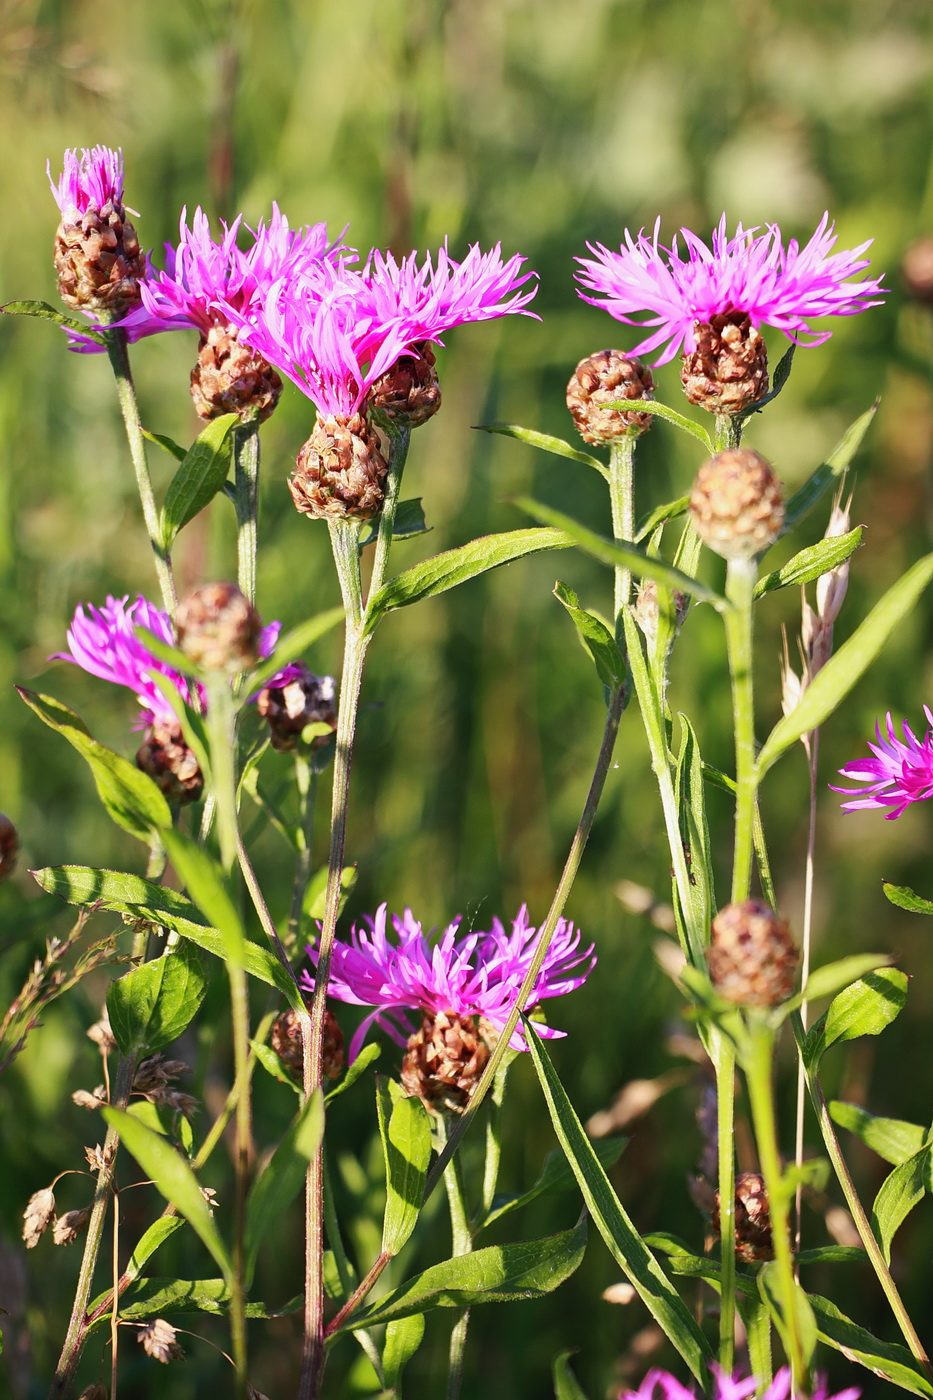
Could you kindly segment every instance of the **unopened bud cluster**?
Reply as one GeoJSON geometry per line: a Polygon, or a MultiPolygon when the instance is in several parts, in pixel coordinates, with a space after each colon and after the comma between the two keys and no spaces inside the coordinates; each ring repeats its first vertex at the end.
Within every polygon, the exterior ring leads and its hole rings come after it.
{"type": "MultiPolygon", "coordinates": [[[[303,665],[296,663],[287,670],[278,683],[265,687],[257,697],[257,711],[268,722],[270,739],[273,748],[280,752],[292,751],[300,746],[303,731],[311,725],[326,725],[332,733],[337,727],[335,678],[329,676],[319,677],[303,665]]],[[[317,734],[310,741],[310,750],[317,750],[328,744],[329,734],[317,734]]]]}
{"type": "Polygon", "coordinates": [[[784,521],[783,493],[779,480],[767,460],[753,449],[733,448],[722,452],[707,460],[696,476],[690,498],[691,517],[698,535],[709,548],[728,560],[749,560],[762,552],[777,539],[784,521]]]}
{"type": "MultiPolygon", "coordinates": [[[[773,1242],[768,1197],[763,1177],[755,1172],[738,1173],[735,1182],[735,1254],[738,1259],[746,1263],[757,1263],[773,1259],[773,1242]]],[[[712,1226],[715,1234],[720,1234],[720,1200],[718,1191],[712,1217],[712,1226]]]]}
{"type": "Polygon", "coordinates": [[[250,669],[258,661],[258,648],[262,625],[259,614],[236,585],[228,582],[207,583],[189,594],[178,607],[175,622],[179,647],[199,669],[234,674],[250,669]]]}
{"type": "Polygon", "coordinates": [[[453,1012],[440,1012],[432,1016],[425,1014],[420,1029],[409,1038],[401,1072],[401,1081],[408,1095],[419,1097],[431,1111],[440,1112],[463,1113],[489,1058],[490,1046],[476,1017],[471,1015],[463,1016],[453,1012]]]}
{"type": "Polygon", "coordinates": [[[687,399],[708,411],[732,416],[750,408],[766,394],[768,389],[767,355],[764,339],[745,312],[729,311],[714,316],[707,322],[697,322],[694,327],[696,346],[695,351],[684,355],[682,365],[682,382],[687,399]]]}
{"type": "Polygon", "coordinates": [[[718,912],[711,924],[711,940],[707,955],[711,980],[719,995],[729,1001],[745,1006],[770,1007],[780,1004],[793,994],[799,960],[799,954],[788,925],[767,903],[753,898],[739,903],[729,904],[718,912]]]}

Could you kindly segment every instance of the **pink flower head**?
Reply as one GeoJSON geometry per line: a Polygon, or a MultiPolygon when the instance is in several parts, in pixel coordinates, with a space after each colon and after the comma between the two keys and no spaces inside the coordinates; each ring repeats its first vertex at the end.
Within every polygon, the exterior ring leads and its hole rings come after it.
{"type": "Polygon", "coordinates": [[[51,163],[47,161],[47,175],[64,223],[79,223],[90,207],[98,213],[107,203],[120,204],[123,198],[123,150],[97,146],[91,149],[66,150],[64,154],[64,169],[57,186],[51,177],[51,163]]]}
{"type": "MultiPolygon", "coordinates": [[[[680,1383],[671,1373],[653,1368],[647,1374],[638,1389],[619,1391],[618,1400],[696,1400],[696,1392],[680,1383]]],[[[716,1381],[715,1400],[744,1400],[753,1395],[760,1382],[755,1377],[741,1378],[725,1373],[714,1363],[711,1367],[716,1381]]],[[[788,1400],[791,1388],[791,1375],[789,1367],[782,1367],[763,1391],[761,1400],[788,1400]]],[[[852,1387],[830,1397],[824,1380],[817,1378],[809,1400],[859,1400],[860,1390],[852,1387]]],[[[799,1391],[799,1400],[808,1400],[799,1391]]]]}
{"type": "Polygon", "coordinates": [[[933,796],[933,714],[928,706],[923,707],[929,727],[922,741],[916,737],[906,722],[902,723],[903,741],[897,737],[890,713],[885,718],[886,735],[882,734],[880,720],[876,724],[876,743],[868,743],[873,757],[856,760],[838,771],[845,777],[867,785],[859,788],[830,787],[852,799],[842,804],[842,811],[894,807],[892,811],[884,813],[887,820],[896,819],[912,803],[933,796]]]}
{"type": "MultiPolygon", "coordinates": [[[[442,1012],[483,1016],[501,1031],[514,1004],[534,952],[536,928],[529,924],[527,907],[522,905],[508,935],[497,918],[489,932],[471,932],[458,937],[461,920],[459,916],[437,937],[424,933],[410,910],[392,917],[394,940],[387,933],[387,907],[384,903],[362,926],[354,925],[349,943],[335,942],[328,994],[347,1003],[375,1008],[359,1027],[350,1046],[351,1062],[374,1021],[403,1047],[413,1030],[402,1013],[417,1010],[431,1014],[442,1012]]],[[[572,991],[583,984],[597,961],[592,946],[580,952],[580,934],[568,920],[560,920],[527,1005],[572,991]]],[[[514,1050],[527,1049],[521,1030],[516,1030],[510,1043],[514,1050]]],[[[543,1025],[537,1028],[543,1037],[559,1036],[565,1033],[543,1025]]],[[[318,949],[308,946],[309,957],[317,965],[318,949]]],[[[306,972],[302,978],[306,986],[313,989],[313,978],[306,972]]]]}
{"type": "MultiPolygon", "coordinates": [[[[104,607],[78,605],[67,638],[70,650],[50,658],[73,662],[89,673],[133,691],[142,709],[135,728],[145,728],[153,723],[176,724],[174,712],[150,673],[155,671],[169,678],[183,700],[192,703],[194,683],[153,655],[136,634],[136,628],[144,628],[169,646],[177,644],[174,629],[168,614],[141,596],[130,604],[128,595],[121,598],[107,597],[104,607]]],[[[259,655],[264,659],[274,650],[282,623],[274,622],[262,630],[259,641],[259,655]]],[[[202,687],[197,686],[198,701],[204,708],[205,696],[202,687]]]]}
{"type": "Polygon", "coordinates": [[[537,292],[537,284],[520,291],[537,274],[520,271],[526,259],[517,255],[503,263],[500,244],[484,255],[478,245],[472,245],[463,262],[450,258],[446,244],[438,252],[435,266],[429,253],[419,268],[417,252],[397,262],[391,253],[371,252],[363,275],[368,283],[376,315],[385,320],[398,316],[407,321],[417,341],[436,340],[444,331],[461,324],[488,320],[508,314],[535,315],[525,309],[537,292]]]}
{"type": "Polygon", "coordinates": [[[625,242],[616,253],[599,244],[588,244],[593,258],[579,258],[578,282],[597,297],[578,294],[591,304],[604,307],[616,320],[652,329],[629,353],[646,353],[664,347],[655,364],[665,364],[682,349],[687,354],[696,350],[695,324],[708,322],[715,315],[731,311],[746,312],[756,329],[764,323],[784,332],[797,344],[819,345],[829,338],[831,331],[812,331],[809,318],[834,315],[851,315],[881,303],[882,278],[847,281],[870,265],[863,255],[872,239],[851,250],[831,252],[838,238],[826,212],[808,243],[801,249],[795,239],[785,246],[778,225],[769,225],[763,233],[739,225],[733,238],[727,236],[725,214],[712,235],[712,250],[689,230],[681,229],[687,256],[682,258],[676,236],[671,249],[658,244],[660,219],[650,239],[642,230],[636,239],[626,229],[625,242]]]}

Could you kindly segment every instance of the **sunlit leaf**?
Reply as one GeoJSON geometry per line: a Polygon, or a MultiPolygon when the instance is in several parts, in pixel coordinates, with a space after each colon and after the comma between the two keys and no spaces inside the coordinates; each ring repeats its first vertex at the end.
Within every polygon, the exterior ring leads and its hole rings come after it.
{"type": "Polygon", "coordinates": [[[506,423],[478,424],[479,430],[508,436],[550,453],[590,466],[608,481],[610,472],[602,461],[559,438],[514,424],[506,423]]]}
{"type": "Polygon", "coordinates": [[[897,1167],[921,1151],[929,1136],[927,1128],[906,1121],[876,1116],[855,1104],[833,1100],[829,1105],[830,1115],[836,1123],[852,1132],[889,1163],[897,1167]]]}
{"type": "Polygon", "coordinates": [[[769,592],[789,586],[799,586],[815,580],[825,573],[845,562],[861,545],[864,527],[859,525],[846,534],[822,539],[817,543],[802,550],[780,568],[760,578],[755,587],[754,595],[756,599],[769,592]]]}
{"type": "Polygon", "coordinates": [[[199,435],[182,460],[167,490],[160,518],[161,541],[164,549],[169,550],[180,530],[209,503],[221,488],[228,475],[232,456],[232,430],[240,422],[238,414],[229,413],[211,420],[199,435]]]}
{"type": "MultiPolygon", "coordinates": [[[[489,1226],[545,1194],[569,1189],[575,1185],[575,1175],[562,1149],[556,1149],[547,1155],[540,1173],[533,1185],[526,1191],[516,1195],[499,1194],[494,1197],[489,1215],[482,1223],[482,1229],[489,1226]]],[[[606,1137],[593,1142],[593,1150],[604,1169],[613,1166],[624,1150],[629,1139],[622,1137],[606,1137]]]]}
{"type": "Polygon", "coordinates": [[[150,1054],[165,1047],[181,1034],[197,1014],[207,990],[207,980],[202,959],[195,948],[183,943],[175,949],[137,967],[110,983],[106,999],[108,1015],[118,1045],[123,1055],[150,1054]]]}
{"type": "Polygon", "coordinates": [[[569,1351],[560,1354],[554,1361],[553,1368],[554,1395],[556,1400],[588,1400],[570,1368],[569,1361],[574,1352],[569,1351]]]}
{"type": "Polygon", "coordinates": [[[890,1263],[890,1249],[894,1235],[909,1213],[920,1201],[929,1185],[932,1147],[926,1146],[898,1166],[887,1176],[876,1196],[871,1213],[872,1229],[882,1248],[886,1261],[890,1263]]]}
{"type": "Polygon", "coordinates": [[[407,1097],[399,1084],[377,1075],[376,1094],[379,1127],[385,1163],[387,1192],[382,1239],[382,1252],[393,1256],[398,1253],[410,1237],[416,1225],[424,1200],[424,1185],[431,1153],[431,1128],[426,1109],[418,1097],[407,1097]]]}
{"type": "Polygon", "coordinates": [[[425,1328],[425,1320],[423,1314],[414,1314],[408,1317],[391,1322],[387,1326],[382,1358],[383,1372],[387,1389],[394,1392],[396,1397],[400,1397],[404,1368],[417,1351],[423,1339],[425,1328]]]}
{"type": "Polygon", "coordinates": [[[806,1037],[803,1049],[804,1058],[808,1068],[815,1071],[823,1054],[834,1043],[851,1040],[861,1036],[880,1034],[896,1017],[906,1003],[908,980],[904,973],[894,968],[882,968],[853,983],[836,996],[827,1011],[813,1025],[806,1037]]]}
{"type": "Polygon", "coordinates": [[[603,622],[580,606],[576,592],[558,580],[553,590],[554,595],[562,604],[573,621],[582,642],[594,661],[599,678],[610,690],[616,689],[623,684],[625,676],[625,664],[614,638],[603,622]]]}
{"type": "Polygon", "coordinates": [[[933,1398],[933,1386],[905,1346],[880,1340],[845,1316],[829,1299],[810,1293],[809,1302],[815,1316],[820,1340],[840,1351],[848,1360],[858,1362],[881,1379],[917,1395],[933,1398]]]}
{"type": "Polygon", "coordinates": [[[786,503],[783,533],[789,533],[817,502],[824,493],[841,479],[857,452],[877,410],[878,404],[877,399],[873,406],[852,423],[828,457],[795,494],[786,503]]]}
{"type": "Polygon", "coordinates": [[[910,912],[933,915],[933,902],[919,896],[913,890],[906,886],[898,886],[883,880],[882,890],[888,900],[893,904],[910,912]]]}
{"type": "Polygon", "coordinates": [[[103,346],[107,343],[105,337],[88,323],[61,313],[45,301],[39,300],[13,300],[0,306],[0,313],[11,315],[24,315],[49,320],[61,328],[80,334],[95,343],[103,346]]]}

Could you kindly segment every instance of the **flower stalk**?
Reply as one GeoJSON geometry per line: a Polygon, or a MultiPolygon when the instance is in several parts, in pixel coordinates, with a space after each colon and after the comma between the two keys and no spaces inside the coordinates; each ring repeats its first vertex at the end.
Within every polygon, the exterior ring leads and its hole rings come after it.
{"type": "Polygon", "coordinates": [[[233,437],[235,510],[237,525],[238,586],[251,604],[256,605],[260,450],[259,424],[253,420],[235,427],[233,437]]]}

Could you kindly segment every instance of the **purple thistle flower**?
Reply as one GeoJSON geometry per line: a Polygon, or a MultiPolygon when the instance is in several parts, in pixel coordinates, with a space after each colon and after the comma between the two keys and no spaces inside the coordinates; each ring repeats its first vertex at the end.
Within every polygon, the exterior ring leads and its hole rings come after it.
{"type": "MultiPolygon", "coordinates": [[[[353,927],[349,943],[335,942],[328,994],[345,1003],[375,1008],[356,1032],[348,1053],[351,1063],[374,1022],[403,1047],[413,1030],[402,1013],[417,1010],[434,1015],[448,1011],[461,1016],[480,1015],[501,1031],[514,1004],[533,954],[537,929],[529,924],[527,906],[520,907],[509,935],[497,918],[488,932],[472,932],[458,937],[461,921],[458,915],[437,938],[425,934],[409,908],[392,918],[395,940],[387,936],[387,906],[383,903],[374,916],[353,927]]],[[[597,961],[592,945],[580,952],[580,934],[568,920],[560,920],[527,1004],[528,1009],[543,999],[566,994],[582,985],[597,961]]],[[[510,1043],[514,1050],[527,1049],[521,1030],[517,1028],[510,1043]]],[[[565,1033],[541,1024],[537,1032],[548,1039],[565,1033]]],[[[316,966],[318,950],[310,945],[306,951],[316,966]]],[[[314,979],[306,972],[301,980],[312,990],[314,979]]]]}
{"type": "MultiPolygon", "coordinates": [[[[647,1374],[638,1389],[620,1391],[617,1400],[696,1400],[696,1392],[678,1381],[671,1373],[653,1368],[647,1374]]],[[[711,1367],[716,1379],[715,1400],[744,1400],[753,1395],[760,1382],[755,1377],[741,1378],[725,1373],[714,1363],[711,1367]]],[[[791,1376],[790,1367],[781,1367],[763,1392],[760,1400],[787,1400],[791,1390],[791,1376]]],[[[861,1392],[856,1386],[830,1396],[824,1379],[817,1378],[809,1400],[858,1400],[861,1392]]],[[[798,1392],[799,1400],[807,1399],[798,1392]]]]}
{"type": "Polygon", "coordinates": [[[524,309],[537,293],[537,284],[525,291],[518,290],[537,274],[530,272],[520,273],[526,258],[516,255],[503,264],[500,243],[484,255],[478,245],[471,245],[463,262],[450,258],[446,244],[437,252],[436,268],[429,253],[421,267],[414,252],[399,262],[389,253],[372,250],[363,275],[368,284],[376,316],[386,320],[398,315],[406,320],[418,341],[436,340],[443,332],[460,324],[483,321],[508,314],[536,315],[524,309]]]}
{"type": "Polygon", "coordinates": [[[894,807],[884,814],[888,820],[897,819],[910,804],[933,796],[933,714],[928,706],[923,707],[929,727],[923,739],[918,739],[905,721],[902,725],[903,741],[897,737],[890,713],[885,718],[886,735],[882,735],[880,719],[876,724],[876,743],[868,743],[874,757],[855,760],[839,771],[842,776],[868,785],[860,788],[847,788],[830,785],[832,789],[853,799],[842,804],[842,811],[894,807]]]}
{"type": "Polygon", "coordinates": [[[578,282],[597,296],[578,295],[625,323],[654,329],[627,353],[646,353],[664,347],[655,364],[664,364],[682,349],[688,355],[696,349],[695,326],[728,311],[746,313],[757,330],[763,323],[785,332],[796,344],[816,346],[828,339],[832,332],[810,330],[810,318],[833,315],[851,315],[881,303],[882,278],[848,281],[870,264],[863,256],[872,239],[851,250],[831,252],[838,238],[826,212],[808,243],[802,249],[794,239],[785,246],[778,225],[769,225],[764,233],[738,225],[734,237],[727,237],[725,213],[713,233],[711,250],[691,230],[681,229],[687,256],[682,258],[676,236],[670,249],[658,243],[660,219],[650,239],[642,230],[636,239],[625,229],[625,242],[616,253],[599,244],[587,244],[594,258],[579,258],[578,282]]]}
{"type": "Polygon", "coordinates": [[[91,207],[98,212],[108,203],[121,204],[123,199],[124,179],[122,150],[99,146],[89,149],[70,149],[65,151],[63,172],[57,185],[52,178],[51,163],[47,161],[47,173],[52,191],[64,221],[72,223],[79,222],[91,207]]]}

